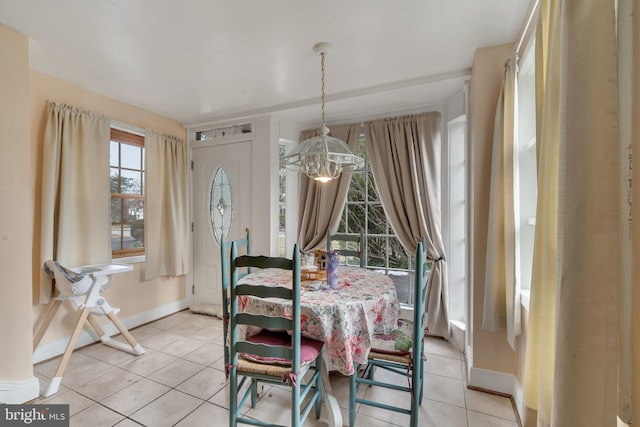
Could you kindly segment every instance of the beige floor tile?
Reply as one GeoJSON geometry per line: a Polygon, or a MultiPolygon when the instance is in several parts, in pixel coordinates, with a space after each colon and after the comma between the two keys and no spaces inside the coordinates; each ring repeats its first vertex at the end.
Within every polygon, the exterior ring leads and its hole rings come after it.
{"type": "Polygon", "coordinates": [[[100,342],[87,347],[78,352],[81,353],[115,366],[119,366],[134,360],[137,356],[133,354],[107,346],[100,342]]]}
{"type": "Polygon", "coordinates": [[[120,366],[124,369],[142,376],[147,376],[160,369],[177,360],[177,357],[153,350],[147,350],[145,354],[139,356],[132,361],[120,366]]]}
{"type": "Polygon", "coordinates": [[[459,380],[463,380],[462,373],[462,361],[457,358],[442,356],[435,354],[429,354],[424,364],[424,372],[441,375],[459,380]]]}
{"type": "Polygon", "coordinates": [[[215,324],[213,325],[209,325],[199,330],[187,333],[187,336],[197,339],[203,340],[203,341],[216,343],[222,345],[223,341],[223,329],[222,324],[215,324]]]}
{"type": "Polygon", "coordinates": [[[197,318],[190,319],[185,319],[178,324],[168,329],[169,332],[175,333],[183,336],[187,336],[200,330],[210,325],[209,324],[197,318]]]}
{"type": "Polygon", "coordinates": [[[207,402],[205,402],[185,418],[176,424],[176,427],[220,426],[224,426],[228,425],[229,414],[228,410],[207,402]]]}
{"type": "Polygon", "coordinates": [[[85,427],[89,426],[94,427],[105,427],[112,426],[122,421],[125,417],[96,403],[75,415],[70,418],[70,427],[85,427]]]}
{"type": "Polygon", "coordinates": [[[444,403],[450,404],[465,408],[464,385],[462,381],[438,375],[428,373],[424,373],[424,398],[430,399],[444,403]]]}
{"type": "Polygon", "coordinates": [[[140,427],[140,424],[130,419],[126,418],[124,419],[115,425],[115,427],[140,427]]]}
{"type": "MultiPolygon", "coordinates": [[[[350,392],[350,380],[349,376],[337,374],[330,375],[330,380],[334,395],[340,407],[348,410],[349,406],[350,392]]],[[[360,385],[360,386],[357,390],[357,397],[363,397],[368,387],[364,385],[360,385]]]]}
{"type": "Polygon", "coordinates": [[[461,359],[461,352],[452,345],[447,341],[441,338],[437,337],[425,337],[424,343],[425,347],[424,349],[425,353],[437,354],[437,355],[461,359]]]}
{"type": "Polygon", "coordinates": [[[506,419],[510,421],[516,421],[515,413],[510,398],[499,396],[484,392],[465,388],[466,408],[470,410],[506,419]]]}
{"type": "MultiPolygon", "coordinates": [[[[368,416],[364,414],[358,414],[355,421],[355,427],[404,427],[404,426],[375,418],[368,416]]],[[[348,411],[343,412],[343,425],[348,425],[348,411]]]]}
{"type": "Polygon", "coordinates": [[[176,326],[181,323],[184,319],[184,315],[180,312],[163,318],[153,322],[153,327],[159,329],[168,330],[176,326]]]}
{"type": "MultiPolygon", "coordinates": [[[[63,375],[62,383],[66,386],[72,389],[83,387],[94,379],[111,372],[115,372],[118,368],[114,366],[90,357],[90,362],[85,364],[73,366],[70,363],[63,375]]],[[[80,353],[74,356],[81,356],[80,353]]]]}
{"type": "MultiPolygon", "coordinates": [[[[229,404],[229,384],[227,383],[224,388],[219,391],[212,397],[208,401],[221,407],[228,409],[230,405],[229,404]]],[[[272,387],[273,386],[265,384],[259,386],[259,392],[258,399],[261,399],[265,395],[269,393],[272,387]]],[[[250,408],[250,397],[245,404],[241,413],[246,413],[250,408]]],[[[244,392],[247,388],[247,385],[245,385],[238,394],[238,400],[243,396],[244,392]]]]}
{"type": "MultiPolygon", "coordinates": [[[[284,388],[274,386],[267,392],[264,395],[258,402],[255,409],[250,409],[246,412],[246,416],[252,418],[265,422],[283,425],[291,425],[291,392],[288,387],[284,388]]],[[[314,409],[312,409],[304,425],[310,427],[325,426],[321,419],[316,421],[314,409]]]]}
{"type": "Polygon", "coordinates": [[[98,377],[86,379],[85,381],[72,386],[73,390],[94,400],[99,401],[112,394],[127,387],[140,380],[142,377],[138,375],[120,368],[115,368],[98,377]]]}
{"type": "MultiPolygon", "coordinates": [[[[195,427],[228,424],[228,387],[224,374],[222,320],[198,314],[185,310],[131,331],[146,351],[146,355],[134,356],[98,343],[75,352],[72,356],[59,392],[46,399],[39,399],[34,402],[69,403],[72,426],[112,426],[128,427],[141,424],[156,427],[174,425],[195,427]]],[[[425,348],[428,359],[425,366],[425,394],[420,410],[420,425],[441,427],[516,427],[514,412],[509,399],[466,389],[463,355],[443,339],[426,337],[425,348]]],[[[246,404],[242,411],[260,418],[289,424],[290,410],[290,389],[283,385],[264,385],[255,411],[246,404]]],[[[404,426],[409,423],[409,416],[358,404],[356,423],[358,427],[404,426]]],[[[341,410],[344,424],[348,424],[349,377],[332,373],[330,381],[341,410]]],[[[357,394],[409,407],[408,393],[361,386],[357,394]]],[[[60,363],[58,358],[34,366],[34,374],[45,384],[60,363]]],[[[328,426],[328,410],[323,406],[321,419],[316,421],[313,412],[304,425],[308,427],[328,426]]],[[[398,385],[407,385],[407,377],[378,370],[375,378],[390,379],[398,385]]]]}
{"type": "Polygon", "coordinates": [[[184,418],[204,402],[198,399],[176,390],[171,390],[133,414],[129,418],[142,424],[147,426],[160,427],[172,426],[184,418]]]}
{"type": "Polygon", "coordinates": [[[182,359],[178,359],[150,375],[147,378],[170,387],[175,387],[191,377],[206,368],[204,366],[182,359]]]}
{"type": "Polygon", "coordinates": [[[467,411],[468,423],[468,427],[518,427],[516,422],[493,416],[469,410],[467,411]]]}
{"type": "Polygon", "coordinates": [[[176,387],[179,390],[201,399],[206,400],[210,398],[219,391],[224,388],[226,381],[224,372],[210,368],[205,368],[176,387]]]}
{"type": "Polygon", "coordinates": [[[463,427],[467,427],[467,417],[466,410],[458,406],[448,404],[428,399],[423,399],[422,405],[420,406],[419,425],[430,426],[463,427]]]}
{"type": "Polygon", "coordinates": [[[109,408],[119,412],[128,416],[139,410],[151,402],[168,392],[170,388],[156,382],[144,378],[139,381],[113,394],[100,402],[109,408]]]}
{"type": "MultiPolygon", "coordinates": [[[[400,391],[387,389],[373,386],[366,389],[364,398],[368,400],[406,409],[410,409],[410,398],[408,393],[400,391]]],[[[361,404],[357,409],[357,417],[361,414],[394,424],[404,426],[409,425],[409,416],[398,412],[383,409],[372,406],[361,404]]]]}
{"type": "Polygon", "coordinates": [[[148,348],[161,351],[166,347],[179,339],[184,338],[181,335],[166,331],[162,332],[147,338],[140,339],[140,343],[145,349],[148,348]]]}
{"type": "Polygon", "coordinates": [[[183,337],[158,350],[178,357],[182,357],[187,354],[192,352],[205,345],[205,342],[192,338],[187,337],[183,337]]]}
{"type": "Polygon", "coordinates": [[[55,394],[47,398],[42,398],[35,401],[34,404],[69,404],[69,415],[72,416],[93,405],[95,402],[84,396],[66,388],[62,388],[55,394]]]}
{"type": "Polygon", "coordinates": [[[138,341],[149,338],[162,332],[165,330],[152,326],[155,324],[151,323],[152,324],[147,324],[133,329],[129,331],[134,338],[138,341]]]}
{"type": "Polygon", "coordinates": [[[209,342],[210,343],[205,343],[200,347],[193,351],[183,356],[184,359],[206,366],[210,366],[211,365],[224,356],[224,349],[222,345],[217,344],[209,342]]]}

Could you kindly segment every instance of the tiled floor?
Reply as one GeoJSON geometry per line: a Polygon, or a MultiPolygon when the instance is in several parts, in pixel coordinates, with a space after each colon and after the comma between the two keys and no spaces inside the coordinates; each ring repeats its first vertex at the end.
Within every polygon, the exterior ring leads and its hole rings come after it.
{"type": "MultiPolygon", "coordinates": [[[[228,398],[223,369],[222,324],[218,318],[183,311],[132,330],[132,334],[146,350],[146,355],[134,356],[99,343],[74,352],[71,358],[58,393],[46,399],[39,399],[33,403],[70,403],[70,426],[84,427],[117,426],[122,427],[143,425],[151,427],[174,426],[223,426],[228,424],[228,398]]],[[[464,427],[518,427],[510,399],[467,389],[463,379],[463,361],[460,353],[443,339],[430,338],[426,340],[425,392],[420,415],[420,426],[464,427]]],[[[287,424],[287,399],[289,395],[285,388],[265,386],[265,391],[257,406],[261,419],[274,420],[287,424]]],[[[361,405],[358,412],[356,426],[408,426],[408,416],[361,405]]],[[[330,380],[341,406],[344,420],[348,421],[348,378],[335,373],[330,380]]],[[[360,390],[370,397],[383,394],[385,402],[407,402],[406,396],[398,392],[370,388],[360,390]]],[[[58,366],[59,358],[36,365],[36,375],[43,381],[48,381],[58,366]]],[[[319,421],[311,415],[305,426],[327,426],[325,409],[319,421]]],[[[399,382],[405,384],[407,378],[398,378],[399,382]]]]}

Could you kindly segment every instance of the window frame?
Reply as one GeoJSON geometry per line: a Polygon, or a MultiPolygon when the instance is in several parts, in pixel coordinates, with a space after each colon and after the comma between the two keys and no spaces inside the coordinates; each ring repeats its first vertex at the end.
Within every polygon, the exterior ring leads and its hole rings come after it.
{"type": "MultiPolygon", "coordinates": [[[[119,199],[122,203],[126,200],[141,200],[143,203],[143,213],[144,211],[144,204],[146,177],[145,165],[144,140],[144,136],[116,128],[111,126],[110,133],[110,143],[115,142],[119,144],[117,168],[121,177],[121,170],[139,172],[141,173],[141,183],[140,194],[132,194],[117,192],[110,193],[111,205],[113,204],[114,198],[119,199]],[[120,144],[124,144],[142,148],[140,169],[135,169],[127,167],[122,167],[122,162],[120,144]]],[[[126,225],[132,225],[124,221],[121,215],[119,223],[111,222],[111,230],[115,225],[119,224],[120,228],[120,249],[114,249],[112,244],[112,259],[136,256],[145,255],[144,234],[143,231],[142,247],[128,248],[122,248],[122,237],[125,233],[124,229],[126,225]]],[[[111,178],[111,171],[117,166],[111,165],[110,159],[110,176],[111,178]]],[[[144,215],[142,221],[142,226],[144,231],[144,215]]],[[[124,207],[121,203],[121,213],[124,207]]]]}
{"type": "MultiPolygon", "coordinates": [[[[364,215],[364,222],[362,226],[367,247],[367,258],[365,262],[365,268],[379,271],[390,277],[396,285],[401,304],[412,306],[414,301],[413,290],[414,273],[415,269],[413,256],[404,249],[398,239],[386,215],[376,188],[366,146],[365,134],[361,133],[356,154],[362,157],[365,162],[364,169],[352,171],[352,178],[337,232],[352,235],[360,235],[359,223],[355,225],[356,229],[352,227],[349,214],[354,208],[361,209],[364,215]],[[371,228],[370,219],[376,209],[384,214],[384,233],[370,233],[371,228]],[[352,191],[353,179],[357,174],[363,174],[364,178],[363,183],[364,194],[361,200],[352,199],[354,195],[352,191]],[[390,260],[391,256],[397,248],[402,251],[401,258],[406,258],[406,265],[400,266],[392,266],[390,260]],[[371,249],[371,242],[375,239],[383,241],[384,247],[383,253],[375,253],[371,249]],[[373,256],[382,261],[382,265],[370,264],[373,256]],[[391,239],[397,240],[397,245],[391,244],[391,239]],[[401,295],[406,292],[407,298],[403,299],[401,295]],[[371,190],[375,191],[375,195],[371,194],[371,190]]],[[[360,265],[355,260],[351,260],[350,265],[360,265]]]]}

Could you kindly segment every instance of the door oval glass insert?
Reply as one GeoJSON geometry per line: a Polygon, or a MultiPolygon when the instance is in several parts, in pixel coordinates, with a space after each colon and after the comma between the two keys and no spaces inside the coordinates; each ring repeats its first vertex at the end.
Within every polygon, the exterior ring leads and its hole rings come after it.
{"type": "Polygon", "coordinates": [[[228,174],[221,166],[216,171],[211,185],[210,198],[210,213],[212,229],[214,238],[219,245],[222,237],[227,241],[231,230],[233,213],[232,204],[232,191],[228,174]]]}

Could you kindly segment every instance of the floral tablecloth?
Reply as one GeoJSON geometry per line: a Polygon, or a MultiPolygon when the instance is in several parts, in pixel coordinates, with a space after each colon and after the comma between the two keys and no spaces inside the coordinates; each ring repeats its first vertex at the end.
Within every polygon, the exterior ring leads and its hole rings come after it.
{"type": "MultiPolygon", "coordinates": [[[[396,328],[399,314],[399,305],[394,284],[388,276],[369,270],[357,267],[340,266],[338,271],[339,277],[339,286],[335,289],[310,290],[307,280],[302,282],[301,297],[301,328],[304,335],[325,342],[325,361],[331,370],[336,370],[346,375],[351,375],[354,371],[353,362],[366,363],[371,344],[371,338],[374,333],[388,333],[396,328]]],[[[278,298],[262,299],[243,296],[239,298],[239,310],[255,314],[280,315],[291,313],[291,303],[278,298]]],[[[291,286],[291,271],[276,269],[266,269],[253,272],[241,279],[239,283],[281,286],[291,286]]]]}

